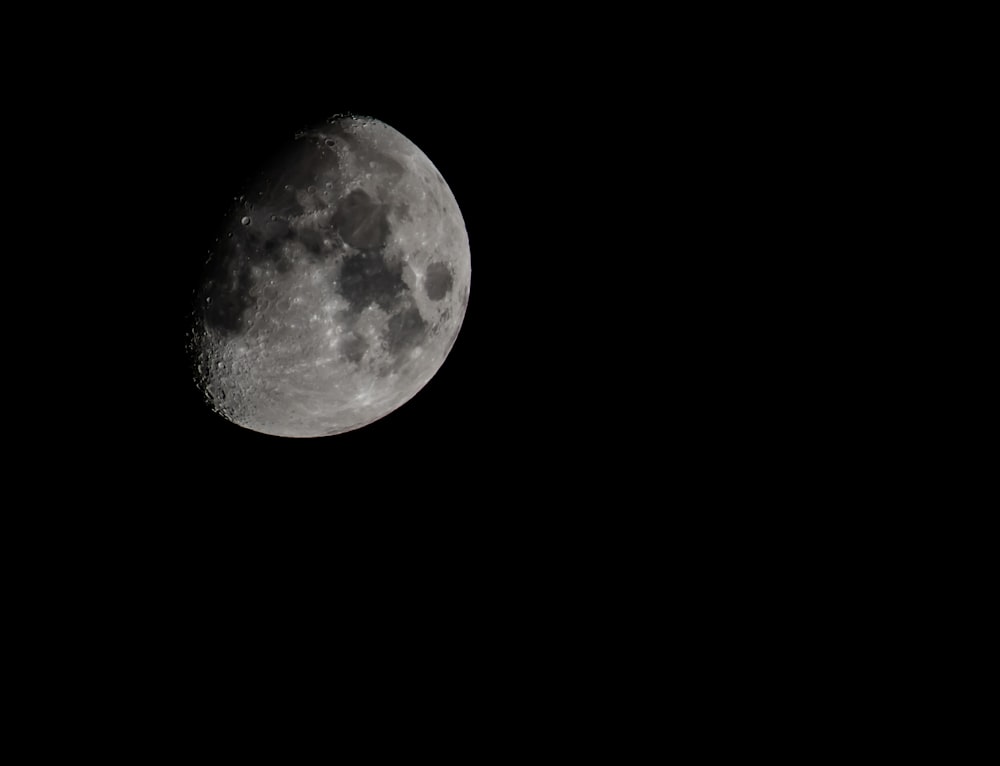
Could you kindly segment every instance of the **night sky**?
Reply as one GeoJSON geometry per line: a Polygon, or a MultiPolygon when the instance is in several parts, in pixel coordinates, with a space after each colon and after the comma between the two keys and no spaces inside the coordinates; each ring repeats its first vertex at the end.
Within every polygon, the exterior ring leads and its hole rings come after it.
{"type": "MultiPolygon", "coordinates": [[[[475,501],[468,490],[510,492],[552,473],[557,454],[585,447],[596,425],[616,416],[589,390],[611,352],[592,340],[608,327],[600,317],[592,261],[608,248],[608,228],[630,223],[607,219],[603,200],[615,196],[597,174],[605,107],[591,109],[592,85],[583,88],[563,69],[513,68],[512,61],[442,48],[435,61],[420,58],[429,78],[399,61],[340,67],[327,76],[317,62],[305,74],[288,77],[283,69],[232,70],[226,59],[202,50],[200,60],[171,52],[142,59],[148,76],[131,81],[110,61],[90,99],[107,110],[107,126],[82,160],[85,174],[96,179],[94,195],[108,202],[99,226],[88,233],[96,254],[104,249],[116,262],[100,264],[102,288],[113,298],[98,307],[99,346],[79,352],[99,377],[85,383],[91,405],[75,425],[73,441],[87,445],[90,434],[101,433],[108,492],[122,492],[124,476],[180,505],[216,498],[234,509],[272,497],[283,507],[316,509],[386,507],[397,513],[423,503],[455,514],[475,501]],[[193,383],[184,346],[190,298],[233,198],[294,133],[340,112],[374,116],[398,129],[429,156],[453,191],[467,226],[472,256],[472,288],[464,326],[444,366],[414,399],[387,417],[355,432],[318,440],[291,440],[261,435],[226,422],[207,408],[193,383]],[[474,76],[459,77],[465,60],[474,76]]],[[[612,284],[619,278],[606,271],[600,281],[612,284]]]]}

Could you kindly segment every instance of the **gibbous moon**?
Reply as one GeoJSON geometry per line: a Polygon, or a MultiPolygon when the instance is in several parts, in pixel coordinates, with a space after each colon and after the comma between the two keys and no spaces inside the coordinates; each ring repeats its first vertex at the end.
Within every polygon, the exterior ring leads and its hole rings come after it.
{"type": "Polygon", "coordinates": [[[437,373],[457,338],[465,313],[470,289],[471,266],[468,236],[458,205],[446,182],[423,151],[392,127],[371,118],[340,117],[298,135],[263,172],[263,180],[239,201],[209,261],[196,296],[191,341],[196,381],[215,411],[237,425],[263,433],[288,437],[320,437],[358,429],[394,411],[413,397],[437,373]]]}

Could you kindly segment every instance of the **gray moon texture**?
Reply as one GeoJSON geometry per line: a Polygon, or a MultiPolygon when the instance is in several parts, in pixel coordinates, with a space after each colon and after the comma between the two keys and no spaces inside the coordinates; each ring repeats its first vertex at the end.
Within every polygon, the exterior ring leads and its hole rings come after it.
{"type": "Polygon", "coordinates": [[[469,298],[471,263],[468,234],[454,195],[429,158],[400,132],[376,119],[338,117],[297,135],[235,204],[196,293],[190,348],[194,357],[196,382],[217,414],[246,429],[283,437],[321,437],[358,429],[389,414],[414,397],[440,369],[459,334],[469,298]]]}

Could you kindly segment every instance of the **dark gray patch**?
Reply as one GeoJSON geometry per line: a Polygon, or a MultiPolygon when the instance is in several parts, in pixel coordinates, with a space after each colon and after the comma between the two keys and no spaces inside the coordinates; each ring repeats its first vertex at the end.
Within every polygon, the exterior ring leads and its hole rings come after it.
{"type": "Polygon", "coordinates": [[[401,178],[406,172],[405,166],[391,155],[386,153],[377,152],[373,152],[379,175],[386,176],[395,179],[401,178]]]}
{"type": "Polygon", "coordinates": [[[401,351],[412,348],[420,344],[425,338],[428,325],[421,315],[417,307],[410,305],[389,318],[386,339],[389,351],[393,354],[397,354],[401,351]]]}
{"type": "MultiPolygon", "coordinates": [[[[290,199],[284,200],[282,204],[275,206],[276,214],[284,216],[288,218],[295,218],[302,215],[306,212],[305,208],[298,202],[297,198],[293,197],[290,199]]],[[[294,194],[294,191],[286,191],[285,194],[294,194]]]]}
{"type": "Polygon", "coordinates": [[[254,281],[248,264],[234,257],[220,259],[214,262],[210,277],[200,294],[200,299],[203,317],[207,326],[228,335],[237,335],[244,330],[242,318],[245,310],[254,305],[254,299],[248,294],[254,281]]]}
{"type": "Polygon", "coordinates": [[[368,343],[364,338],[352,333],[341,341],[342,355],[354,364],[360,363],[368,349],[368,343]]]}
{"type": "Polygon", "coordinates": [[[298,231],[298,238],[308,252],[313,255],[319,255],[323,248],[323,237],[319,232],[313,229],[303,228],[298,231]]]}
{"type": "Polygon", "coordinates": [[[303,189],[314,183],[317,172],[335,172],[338,165],[336,156],[326,151],[308,136],[303,135],[277,152],[268,164],[268,170],[265,174],[265,178],[256,190],[262,192],[258,203],[260,207],[278,215],[289,216],[301,214],[304,210],[297,199],[296,192],[303,189]]]}
{"type": "Polygon", "coordinates": [[[270,263],[276,263],[283,257],[282,248],[284,244],[295,239],[295,233],[287,223],[283,221],[270,222],[264,227],[259,242],[255,244],[252,257],[253,262],[259,264],[263,262],[270,263]]]}
{"type": "Polygon", "coordinates": [[[263,223],[262,227],[265,237],[272,238],[281,238],[287,236],[291,230],[291,226],[288,220],[275,216],[273,216],[263,223]]]}
{"type": "Polygon", "coordinates": [[[430,300],[437,301],[442,299],[451,291],[453,284],[453,277],[451,272],[447,265],[441,262],[433,262],[427,267],[424,278],[424,285],[427,296],[430,300]]]}
{"type": "Polygon", "coordinates": [[[339,232],[346,243],[358,249],[377,249],[383,247],[388,238],[390,229],[387,217],[387,207],[374,200],[363,190],[358,189],[353,191],[340,201],[334,214],[331,223],[339,232]]]}
{"type": "Polygon", "coordinates": [[[401,265],[393,265],[386,262],[382,253],[374,252],[363,252],[344,258],[339,277],[339,290],[355,312],[360,311],[374,303],[389,313],[396,305],[399,297],[408,289],[403,279],[401,265]]]}
{"type": "Polygon", "coordinates": [[[294,238],[294,234],[286,222],[281,220],[267,222],[259,226],[240,227],[231,241],[232,252],[240,261],[255,265],[260,265],[277,262],[281,256],[281,245],[285,242],[294,238]]]}
{"type": "Polygon", "coordinates": [[[359,318],[357,314],[348,309],[344,309],[337,312],[335,316],[338,322],[349,327],[355,327],[358,319],[359,318]]]}

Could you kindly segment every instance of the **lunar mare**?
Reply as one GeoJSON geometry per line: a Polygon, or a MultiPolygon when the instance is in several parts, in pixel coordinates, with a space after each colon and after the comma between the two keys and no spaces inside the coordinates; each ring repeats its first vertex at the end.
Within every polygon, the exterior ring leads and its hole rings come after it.
{"type": "Polygon", "coordinates": [[[452,191],[427,156],[401,133],[377,120],[345,117],[299,134],[232,212],[226,234],[209,258],[203,283],[197,293],[191,345],[196,365],[195,379],[216,412],[236,424],[263,433],[289,437],[318,437],[354,430],[383,417],[411,399],[437,372],[454,344],[464,318],[470,289],[471,262],[467,230],[452,191]]]}

